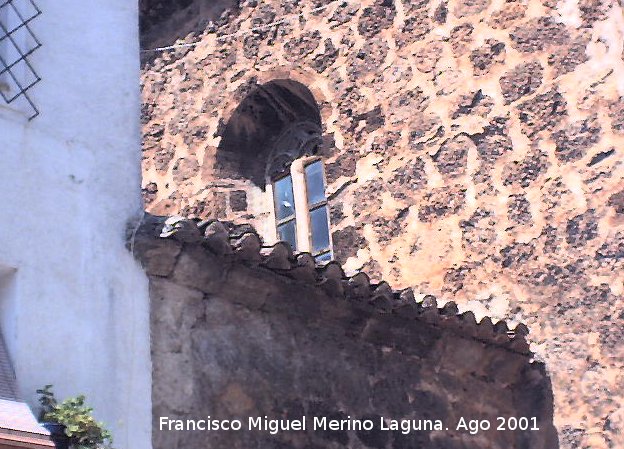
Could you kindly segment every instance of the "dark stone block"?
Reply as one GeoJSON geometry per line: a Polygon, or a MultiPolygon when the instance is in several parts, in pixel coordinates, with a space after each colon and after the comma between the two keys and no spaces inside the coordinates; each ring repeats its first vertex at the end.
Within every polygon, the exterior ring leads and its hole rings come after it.
{"type": "Polygon", "coordinates": [[[593,209],[591,209],[583,214],[578,215],[568,221],[566,227],[566,235],[567,233],[566,241],[573,246],[578,246],[585,245],[587,241],[591,240],[597,237],[598,233],[598,220],[593,209]]]}
{"type": "Polygon", "coordinates": [[[433,189],[425,195],[423,204],[419,209],[418,218],[424,222],[430,222],[434,220],[449,216],[456,213],[464,207],[465,194],[466,189],[460,186],[450,186],[441,188],[433,189]]]}
{"type": "Polygon", "coordinates": [[[521,52],[534,52],[541,51],[553,45],[561,45],[569,42],[570,37],[565,25],[556,21],[553,17],[545,16],[544,17],[534,18],[529,20],[522,25],[515,28],[510,34],[514,47],[521,52]]]}
{"type": "Polygon", "coordinates": [[[542,67],[538,61],[533,61],[519,65],[501,77],[500,82],[502,92],[506,105],[522,97],[530,94],[536,91],[542,83],[543,71],[542,67]]]}
{"type": "Polygon", "coordinates": [[[284,45],[284,57],[290,61],[296,61],[308,55],[319,47],[321,39],[320,31],[316,30],[305,33],[301,36],[287,41],[284,45]]]}
{"type": "Polygon", "coordinates": [[[470,60],[473,65],[474,74],[478,76],[488,73],[493,65],[499,63],[503,63],[506,55],[504,43],[493,39],[487,39],[484,45],[473,51],[470,56],[470,60]]]}
{"type": "Polygon", "coordinates": [[[522,125],[522,131],[530,138],[539,132],[546,129],[552,129],[564,119],[567,114],[567,103],[556,87],[545,93],[539,95],[518,105],[517,109],[519,118],[522,125]]]}
{"type": "Polygon", "coordinates": [[[352,150],[347,150],[337,156],[334,162],[326,163],[325,166],[325,172],[328,183],[330,184],[336,181],[342,176],[350,178],[355,175],[357,159],[357,154],[352,150]]]}
{"type": "Polygon", "coordinates": [[[615,193],[609,197],[608,204],[609,206],[613,207],[616,213],[619,214],[624,214],[624,190],[621,191],[616,193],[615,193]]]}
{"type": "Polygon", "coordinates": [[[534,258],[535,247],[528,243],[514,243],[514,244],[504,247],[500,252],[502,260],[501,265],[504,268],[516,266],[524,264],[534,258]]]}
{"type": "Polygon", "coordinates": [[[547,155],[539,150],[533,150],[521,161],[514,161],[506,167],[503,172],[503,185],[512,185],[516,184],[524,188],[529,186],[534,181],[538,179],[541,174],[545,172],[549,165],[547,155]]]}
{"type": "Polygon", "coordinates": [[[405,199],[409,198],[416,192],[427,187],[427,175],[425,169],[425,164],[422,158],[419,157],[411,161],[405,163],[402,167],[398,168],[394,171],[392,176],[388,181],[388,187],[393,197],[400,199],[405,199]]]}
{"type": "Polygon", "coordinates": [[[438,6],[434,12],[433,18],[437,23],[442,24],[446,23],[448,12],[448,10],[447,3],[443,1],[438,6]]]}
{"type": "Polygon", "coordinates": [[[245,191],[241,190],[236,190],[231,192],[230,193],[230,207],[233,212],[241,212],[246,211],[248,206],[247,201],[247,195],[245,191]]]}
{"type": "Polygon", "coordinates": [[[587,44],[589,41],[589,37],[583,35],[576,37],[570,44],[556,48],[548,58],[548,65],[554,69],[555,77],[571,72],[579,65],[587,61],[589,57],[587,56],[586,49],[587,44]]]}
{"type": "Polygon", "coordinates": [[[619,134],[624,134],[624,96],[622,96],[609,104],[609,116],[612,120],[612,124],[611,126],[614,131],[619,134]]]}
{"type": "Polygon", "coordinates": [[[527,199],[525,194],[517,194],[515,195],[510,195],[508,205],[508,214],[511,221],[522,225],[526,225],[532,223],[532,218],[530,210],[530,204],[527,199]]]}
{"type": "Polygon", "coordinates": [[[568,162],[575,161],[584,157],[590,147],[599,141],[601,136],[601,127],[595,115],[584,120],[576,122],[561,130],[553,133],[552,137],[556,144],[555,154],[558,159],[563,162],[568,162]]]}
{"type": "Polygon", "coordinates": [[[337,58],[339,53],[337,48],[333,44],[332,40],[327,38],[324,42],[325,46],[324,52],[314,57],[311,64],[314,69],[319,73],[323,73],[329,66],[333,65],[337,58]]]}
{"type": "Polygon", "coordinates": [[[472,40],[472,36],[474,29],[473,25],[468,23],[464,23],[457,26],[452,29],[450,35],[449,39],[451,43],[451,47],[455,56],[460,56],[465,53],[468,49],[468,45],[472,40]]]}
{"type": "Polygon", "coordinates": [[[466,169],[468,155],[468,151],[475,146],[473,142],[467,135],[459,135],[443,142],[439,149],[432,157],[440,173],[451,178],[463,175],[466,169]]]}
{"type": "Polygon", "coordinates": [[[332,234],[332,240],[335,258],[339,261],[343,263],[350,257],[355,256],[358,250],[366,246],[366,240],[354,226],[349,226],[343,229],[334,231],[332,234]]]}
{"type": "Polygon", "coordinates": [[[456,119],[463,115],[477,115],[485,117],[489,114],[494,104],[493,99],[488,96],[483,94],[481,88],[475,92],[467,95],[462,95],[459,100],[456,108],[451,117],[452,119],[456,119]]]}
{"type": "Polygon", "coordinates": [[[590,28],[593,26],[594,22],[606,19],[608,11],[612,4],[611,2],[604,0],[580,0],[578,6],[580,11],[582,22],[582,26],[585,28],[590,28]]]}
{"type": "Polygon", "coordinates": [[[358,30],[363,37],[369,38],[378,34],[381,30],[389,28],[392,25],[396,12],[394,5],[390,2],[378,0],[376,5],[365,8],[360,17],[358,25],[358,30]]]}
{"type": "MultiPolygon", "coordinates": [[[[430,31],[432,27],[432,23],[427,8],[416,9],[408,15],[403,26],[395,36],[398,48],[402,48],[411,43],[424,39],[430,31]]],[[[443,16],[441,12],[440,17],[443,16]]]]}

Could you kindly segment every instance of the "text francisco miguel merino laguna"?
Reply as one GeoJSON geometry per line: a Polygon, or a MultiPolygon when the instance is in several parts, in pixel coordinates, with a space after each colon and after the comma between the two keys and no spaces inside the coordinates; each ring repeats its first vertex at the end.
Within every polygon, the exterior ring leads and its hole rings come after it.
{"type": "MultiPolygon", "coordinates": [[[[305,431],[309,429],[327,431],[369,431],[376,428],[382,431],[399,431],[404,434],[408,434],[414,431],[428,431],[449,430],[440,420],[424,419],[391,419],[380,417],[374,419],[354,419],[349,416],[344,419],[329,419],[325,417],[314,417],[309,419],[305,416],[299,419],[273,419],[266,417],[248,417],[244,428],[243,424],[244,420],[237,419],[225,420],[212,419],[209,415],[206,419],[172,419],[168,417],[160,417],[159,422],[160,431],[228,431],[255,430],[267,432],[273,435],[283,431],[305,431]]],[[[496,417],[496,419],[466,419],[461,416],[453,429],[460,431],[466,431],[473,435],[490,429],[503,430],[528,430],[535,431],[539,430],[537,417],[496,417]]]]}
{"type": "Polygon", "coordinates": [[[273,419],[265,417],[249,417],[246,421],[247,426],[243,427],[245,420],[238,419],[224,420],[219,420],[208,417],[204,419],[172,419],[168,417],[160,417],[159,424],[160,430],[169,431],[225,431],[256,430],[266,432],[274,435],[283,431],[305,431],[309,429],[328,431],[371,430],[376,427],[382,430],[400,430],[406,433],[423,430],[440,430],[444,428],[441,420],[417,419],[405,419],[399,420],[379,418],[375,419],[354,419],[349,416],[344,419],[330,419],[318,416],[309,419],[305,416],[298,419],[273,419]]]}

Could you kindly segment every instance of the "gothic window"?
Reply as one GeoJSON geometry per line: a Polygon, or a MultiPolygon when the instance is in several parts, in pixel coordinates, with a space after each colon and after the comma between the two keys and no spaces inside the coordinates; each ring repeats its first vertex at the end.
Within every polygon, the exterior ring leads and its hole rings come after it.
{"type": "Polygon", "coordinates": [[[322,159],[315,157],[311,158],[307,157],[293,161],[286,174],[274,179],[272,183],[272,191],[275,210],[277,240],[288,242],[295,251],[310,252],[318,263],[325,263],[332,260],[331,239],[330,235],[328,205],[325,189],[325,178],[322,159]]]}
{"type": "Polygon", "coordinates": [[[254,87],[233,112],[227,123],[219,132],[222,137],[217,150],[217,166],[222,173],[248,180],[266,193],[264,199],[256,203],[262,210],[261,214],[267,219],[256,224],[267,242],[283,241],[289,243],[294,251],[311,253],[319,263],[330,261],[333,257],[323,162],[318,153],[323,143],[320,110],[312,93],[305,85],[290,79],[277,79],[254,87]]]}

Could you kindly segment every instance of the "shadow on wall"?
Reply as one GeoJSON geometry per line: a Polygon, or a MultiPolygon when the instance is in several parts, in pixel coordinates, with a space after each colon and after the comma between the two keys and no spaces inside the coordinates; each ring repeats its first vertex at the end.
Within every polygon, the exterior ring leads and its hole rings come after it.
{"type": "Polygon", "coordinates": [[[186,37],[189,34],[197,31],[206,29],[208,23],[217,21],[225,10],[237,8],[238,0],[140,0],[139,6],[140,20],[141,49],[146,49],[175,44],[176,40],[186,37]]]}
{"type": "Polygon", "coordinates": [[[234,111],[229,121],[218,131],[222,138],[217,151],[217,168],[222,178],[247,179],[263,189],[267,178],[267,170],[277,172],[286,168],[291,161],[306,154],[315,154],[321,142],[321,121],[320,112],[314,97],[307,87],[297,81],[286,79],[278,79],[253,88],[234,111]]]}

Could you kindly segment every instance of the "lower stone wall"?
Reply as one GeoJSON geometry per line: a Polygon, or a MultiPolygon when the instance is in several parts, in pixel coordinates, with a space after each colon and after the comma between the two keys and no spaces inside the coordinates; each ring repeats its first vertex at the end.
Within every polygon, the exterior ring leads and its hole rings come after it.
{"type": "Polygon", "coordinates": [[[224,245],[223,229],[213,224],[206,240],[194,232],[177,234],[171,239],[156,239],[154,222],[140,231],[131,245],[150,277],[153,384],[154,448],[303,448],[451,448],[551,449],[559,447],[552,421],[552,392],[543,365],[532,361],[519,326],[510,341],[505,323],[493,325],[486,319],[477,326],[471,313],[458,316],[452,304],[438,310],[434,299],[428,304],[417,304],[404,294],[392,293],[386,283],[369,287],[362,275],[351,279],[341,279],[336,263],[322,270],[311,268],[289,254],[281,243],[264,254],[250,249],[253,238],[246,234],[238,246],[224,245]],[[177,420],[198,419],[226,420],[241,419],[243,430],[179,431],[159,428],[163,418],[177,420]],[[275,419],[306,419],[307,431],[285,431],[272,435],[267,431],[247,430],[248,416],[275,419]],[[314,418],[372,420],[373,430],[313,430],[314,418]],[[441,420],[441,430],[381,430],[381,418],[388,428],[392,420],[408,419],[426,427],[426,420],[441,420]],[[496,430],[499,418],[534,418],[539,431],[496,430]],[[460,420],[488,420],[493,428],[475,433],[459,428],[460,420]]]}

